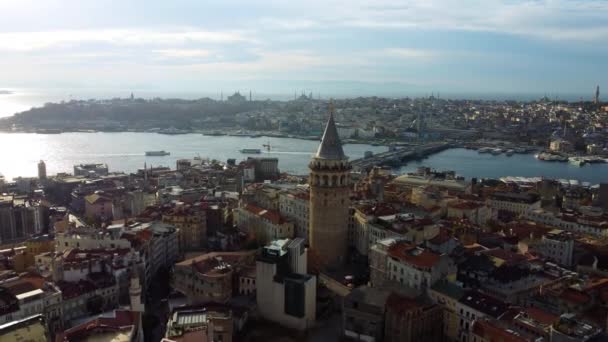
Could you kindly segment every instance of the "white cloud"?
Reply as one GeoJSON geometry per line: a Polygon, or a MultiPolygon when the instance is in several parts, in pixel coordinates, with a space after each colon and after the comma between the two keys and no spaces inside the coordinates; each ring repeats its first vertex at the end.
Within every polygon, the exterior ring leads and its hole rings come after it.
{"type": "Polygon", "coordinates": [[[165,31],[138,29],[109,29],[105,30],[71,30],[24,32],[0,32],[0,50],[25,51],[32,51],[49,48],[71,46],[89,43],[104,43],[119,46],[164,45],[176,46],[181,44],[194,43],[223,44],[241,42],[256,42],[254,39],[241,32],[230,32],[204,31],[193,29],[169,30],[165,31]]]}
{"type": "Polygon", "coordinates": [[[424,49],[406,48],[387,48],[387,49],[380,50],[378,54],[382,56],[393,57],[405,59],[427,59],[435,57],[439,55],[438,51],[424,49]]]}
{"type": "Polygon", "coordinates": [[[490,32],[511,34],[553,40],[604,41],[608,39],[608,21],[605,16],[608,11],[608,1],[600,0],[524,0],[520,1],[486,0],[482,1],[468,0],[376,0],[372,1],[358,0],[312,0],[307,2],[305,8],[324,8],[306,18],[307,11],[303,8],[292,9],[292,14],[298,18],[292,21],[289,17],[277,19],[265,18],[263,23],[268,24],[276,23],[277,28],[301,27],[323,29],[339,27],[355,27],[363,29],[389,29],[398,30],[411,29],[490,32]]]}
{"type": "Polygon", "coordinates": [[[197,58],[208,57],[212,55],[212,51],[205,49],[163,49],[159,50],[155,50],[154,52],[159,54],[162,58],[197,58]]]}

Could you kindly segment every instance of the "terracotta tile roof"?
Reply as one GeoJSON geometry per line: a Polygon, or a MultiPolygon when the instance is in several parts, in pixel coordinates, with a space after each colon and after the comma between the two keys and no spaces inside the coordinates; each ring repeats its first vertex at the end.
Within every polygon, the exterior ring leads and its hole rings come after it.
{"type": "Polygon", "coordinates": [[[287,221],[280,215],[280,213],[274,210],[260,208],[252,204],[247,204],[244,209],[251,213],[259,216],[275,224],[282,224],[287,221]]]}
{"type": "Polygon", "coordinates": [[[415,310],[423,306],[415,300],[417,299],[410,298],[396,294],[397,293],[392,293],[387,297],[386,303],[387,311],[389,310],[398,314],[402,314],[408,311],[415,310]]]}
{"type": "Polygon", "coordinates": [[[527,342],[528,340],[517,334],[513,332],[508,331],[500,327],[494,323],[489,321],[483,320],[477,320],[473,325],[472,330],[474,334],[488,341],[516,342],[527,342]]]}
{"type": "Polygon", "coordinates": [[[431,239],[427,241],[430,243],[436,245],[440,245],[449,241],[452,237],[450,233],[445,229],[440,229],[439,233],[434,237],[431,239]]]}
{"type": "Polygon", "coordinates": [[[426,268],[431,268],[440,261],[440,255],[429,250],[425,249],[403,242],[398,242],[389,247],[388,253],[390,256],[403,262],[417,267],[426,268]]]}
{"type": "Polygon", "coordinates": [[[88,337],[93,336],[97,333],[120,331],[128,331],[139,325],[139,313],[125,310],[114,310],[114,317],[98,317],[98,318],[71,328],[63,332],[55,341],[79,341],[86,340],[88,337]]]}
{"type": "Polygon", "coordinates": [[[447,205],[451,208],[462,210],[471,210],[480,208],[484,206],[485,205],[484,203],[469,201],[457,201],[449,204],[447,205]]]}
{"type": "Polygon", "coordinates": [[[527,307],[529,308],[524,308],[523,310],[528,316],[532,318],[536,321],[542,324],[549,325],[559,319],[559,316],[555,315],[551,313],[535,307],[527,307]]]}
{"type": "Polygon", "coordinates": [[[591,298],[587,293],[575,290],[571,288],[566,288],[559,296],[559,298],[564,301],[575,304],[584,304],[588,303],[591,299],[591,298]]]}

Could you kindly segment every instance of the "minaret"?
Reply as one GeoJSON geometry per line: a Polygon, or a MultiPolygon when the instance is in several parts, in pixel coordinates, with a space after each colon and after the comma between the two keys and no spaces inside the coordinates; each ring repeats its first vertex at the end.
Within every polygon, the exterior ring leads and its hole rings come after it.
{"type": "Polygon", "coordinates": [[[594,101],[596,105],[599,104],[600,89],[598,84],[596,87],[595,98],[594,96],[594,101]]]}
{"type": "Polygon", "coordinates": [[[138,275],[136,270],[133,270],[130,280],[130,285],[129,289],[130,301],[131,311],[140,312],[145,312],[145,306],[141,298],[142,289],[140,283],[138,275]]]}
{"type": "Polygon", "coordinates": [[[350,174],[351,166],[343,151],[334,120],[333,104],[330,102],[330,115],[323,136],[322,140],[317,152],[309,163],[310,173],[309,182],[310,186],[309,241],[311,252],[317,260],[321,267],[335,267],[341,265],[346,259],[348,239],[348,223],[350,200],[350,174]]]}

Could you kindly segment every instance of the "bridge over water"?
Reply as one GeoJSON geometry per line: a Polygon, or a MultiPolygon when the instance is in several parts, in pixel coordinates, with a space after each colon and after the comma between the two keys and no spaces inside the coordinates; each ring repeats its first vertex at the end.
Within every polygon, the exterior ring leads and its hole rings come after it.
{"type": "Polygon", "coordinates": [[[367,158],[363,158],[352,160],[351,163],[354,171],[367,171],[376,166],[398,166],[410,160],[423,158],[431,154],[439,152],[450,147],[450,145],[446,143],[430,143],[426,144],[400,147],[393,150],[377,154],[367,158]]]}

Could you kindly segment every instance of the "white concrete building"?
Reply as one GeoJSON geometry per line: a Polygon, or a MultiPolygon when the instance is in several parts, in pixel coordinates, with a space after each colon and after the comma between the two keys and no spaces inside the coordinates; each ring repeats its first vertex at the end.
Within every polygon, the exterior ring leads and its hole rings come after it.
{"type": "Polygon", "coordinates": [[[279,211],[281,215],[294,223],[295,236],[304,239],[307,243],[308,241],[309,211],[309,198],[308,191],[304,190],[287,190],[279,193],[279,211]]]}
{"type": "Polygon", "coordinates": [[[509,212],[520,215],[523,215],[532,210],[541,209],[541,203],[540,198],[538,195],[530,193],[497,192],[491,195],[487,202],[487,206],[495,210],[500,210],[509,212]]]}
{"type": "Polygon", "coordinates": [[[449,256],[439,254],[423,248],[400,241],[395,243],[388,248],[387,269],[387,278],[391,280],[418,291],[422,292],[429,288],[439,280],[456,273],[456,268],[453,262],[449,256]]]}
{"type": "Polygon", "coordinates": [[[574,246],[574,236],[570,233],[559,229],[555,229],[542,236],[540,243],[534,249],[544,256],[554,261],[563,266],[569,267],[572,266],[574,246]]]}
{"type": "Polygon", "coordinates": [[[316,318],[316,276],[306,274],[307,254],[303,239],[297,238],[292,240],[288,239],[274,241],[264,247],[256,263],[256,300],[259,313],[266,319],[290,328],[300,330],[307,330],[313,326],[316,318]]]}

